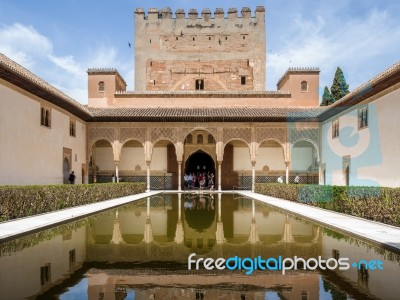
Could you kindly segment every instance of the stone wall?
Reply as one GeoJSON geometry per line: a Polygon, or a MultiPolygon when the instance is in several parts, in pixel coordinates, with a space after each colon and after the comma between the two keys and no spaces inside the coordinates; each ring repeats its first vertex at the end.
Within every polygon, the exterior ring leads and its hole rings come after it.
{"type": "Polygon", "coordinates": [[[187,90],[194,89],[196,78],[214,82],[219,81],[225,84],[205,85],[204,90],[265,90],[265,64],[266,60],[265,17],[265,7],[257,7],[253,17],[249,8],[243,8],[240,17],[236,8],[230,8],[226,17],[223,9],[216,9],[213,18],[209,9],[203,9],[200,19],[195,9],[189,10],[188,18],[185,18],[185,12],[179,8],[175,13],[175,18],[172,18],[172,11],[168,7],[162,10],[150,9],[147,14],[141,9],[135,9],[135,91],[154,90],[182,89],[182,81],[187,90]],[[246,76],[246,84],[242,84],[240,76],[246,76]]]}

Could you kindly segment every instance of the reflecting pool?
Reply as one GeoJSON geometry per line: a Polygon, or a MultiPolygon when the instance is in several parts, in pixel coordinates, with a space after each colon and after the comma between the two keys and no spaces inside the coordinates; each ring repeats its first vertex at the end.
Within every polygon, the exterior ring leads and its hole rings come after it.
{"type": "MultiPolygon", "coordinates": [[[[400,256],[396,254],[354,238],[277,210],[263,203],[235,194],[195,194],[162,194],[147,198],[79,220],[0,244],[0,294],[2,299],[239,299],[397,299],[399,294],[400,256]],[[287,269],[284,276],[278,266],[283,259],[303,258],[308,263],[309,259],[330,261],[330,268],[314,268],[312,263],[305,269],[301,261],[296,264],[297,270],[287,269]],[[230,269],[207,268],[204,263],[206,259],[214,262],[218,259],[231,260],[230,268],[240,259],[249,258],[242,268],[230,269]],[[341,259],[347,259],[350,268],[339,270],[334,264],[341,259]],[[261,265],[258,260],[272,258],[269,270],[261,265]],[[188,258],[191,254],[199,263],[198,270],[194,262],[188,270],[188,258]],[[245,275],[252,262],[253,268],[251,274],[245,275]]],[[[290,260],[283,265],[290,268],[290,260]]]]}

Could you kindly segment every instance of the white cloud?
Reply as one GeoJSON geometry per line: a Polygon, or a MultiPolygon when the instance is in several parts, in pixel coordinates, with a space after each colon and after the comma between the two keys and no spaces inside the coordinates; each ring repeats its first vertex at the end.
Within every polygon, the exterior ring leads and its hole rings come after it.
{"type": "Polygon", "coordinates": [[[334,73],[338,65],[345,71],[346,80],[350,85],[350,89],[354,89],[389,66],[382,66],[382,62],[389,51],[393,53],[400,51],[400,23],[393,21],[393,17],[386,11],[373,10],[364,17],[332,18],[332,16],[318,16],[313,20],[297,17],[294,22],[296,31],[291,31],[285,39],[281,48],[267,56],[267,80],[269,89],[274,89],[277,81],[289,67],[317,67],[321,68],[320,89],[322,90],[325,85],[331,86],[334,73]]]}
{"type": "Polygon", "coordinates": [[[31,26],[27,26],[17,23],[10,26],[3,26],[0,30],[0,48],[4,54],[42,78],[69,96],[84,104],[87,103],[87,69],[93,67],[110,67],[117,68],[120,72],[128,74],[127,83],[130,84],[133,82],[133,61],[127,63],[119,61],[117,48],[101,46],[89,52],[90,57],[81,57],[81,61],[72,55],[64,56],[59,56],[54,53],[51,40],[37,31],[31,26]]]}

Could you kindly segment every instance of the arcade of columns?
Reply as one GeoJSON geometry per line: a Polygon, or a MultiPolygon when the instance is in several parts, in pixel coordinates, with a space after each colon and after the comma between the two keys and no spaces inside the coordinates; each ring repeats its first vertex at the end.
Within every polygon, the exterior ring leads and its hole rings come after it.
{"type": "Polygon", "coordinates": [[[189,122],[171,123],[133,122],[121,122],[111,123],[89,123],[88,128],[88,148],[87,167],[94,152],[94,146],[97,141],[104,140],[108,141],[112,147],[115,165],[115,173],[117,180],[119,172],[118,166],[120,161],[122,148],[126,142],[133,140],[139,141],[143,145],[145,160],[147,167],[147,191],[150,191],[150,170],[153,148],[157,142],[164,140],[169,141],[174,145],[178,164],[178,191],[182,191],[182,165],[185,161],[184,145],[186,137],[191,133],[197,130],[204,130],[213,136],[215,141],[215,154],[217,179],[218,191],[221,191],[221,167],[223,160],[225,146],[230,142],[237,140],[245,143],[249,149],[249,155],[252,168],[252,191],[254,191],[257,156],[258,150],[262,142],[270,140],[277,142],[283,148],[283,159],[286,166],[286,183],[288,183],[289,175],[289,168],[291,161],[291,150],[298,141],[306,141],[312,144],[316,154],[320,177],[322,172],[319,165],[320,157],[320,131],[318,123],[311,122],[259,123],[209,123],[189,122]]]}

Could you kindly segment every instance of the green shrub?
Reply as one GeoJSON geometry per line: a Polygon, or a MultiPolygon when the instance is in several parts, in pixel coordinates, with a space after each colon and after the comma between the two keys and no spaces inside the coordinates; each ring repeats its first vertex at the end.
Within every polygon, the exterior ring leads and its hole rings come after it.
{"type": "Polygon", "coordinates": [[[0,222],[18,218],[30,216],[62,209],[111,199],[139,193],[145,191],[145,183],[107,183],[105,184],[77,185],[57,185],[35,186],[0,186],[0,222]]]}
{"type": "Polygon", "coordinates": [[[323,185],[265,184],[257,183],[254,190],[259,193],[275,197],[307,204],[331,210],[396,226],[400,226],[400,188],[376,187],[354,186],[329,186],[323,185]]]}

